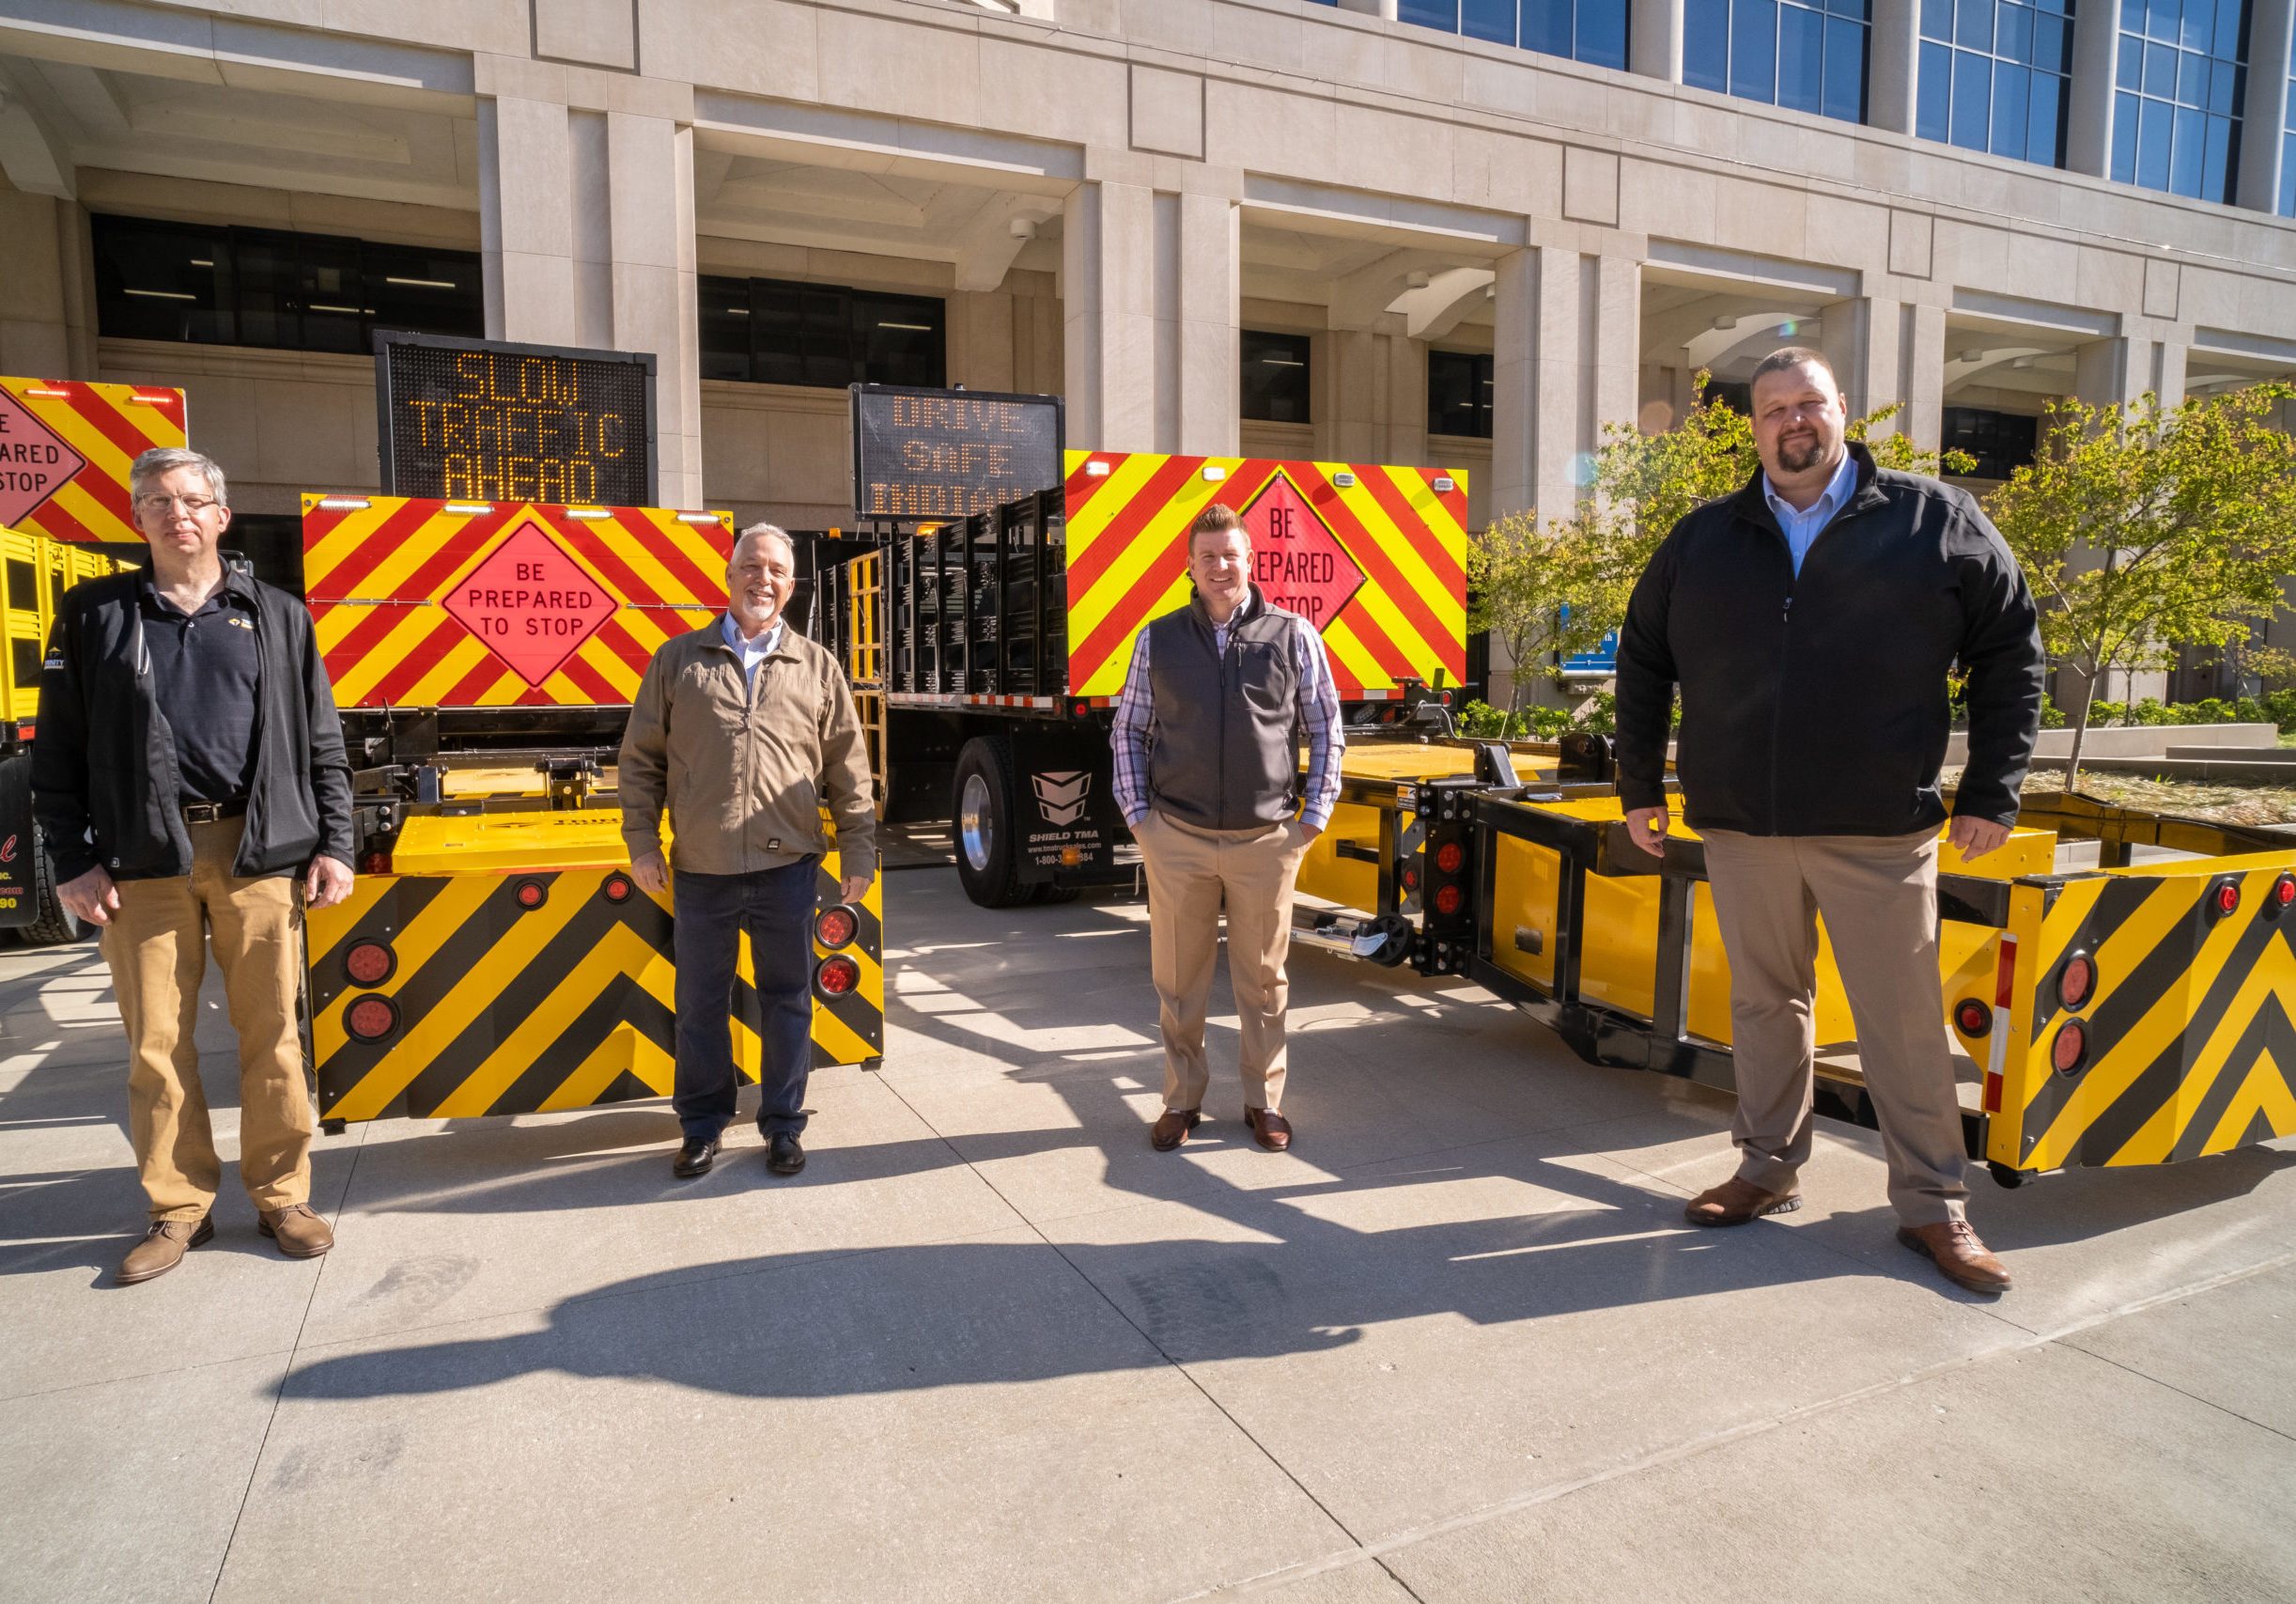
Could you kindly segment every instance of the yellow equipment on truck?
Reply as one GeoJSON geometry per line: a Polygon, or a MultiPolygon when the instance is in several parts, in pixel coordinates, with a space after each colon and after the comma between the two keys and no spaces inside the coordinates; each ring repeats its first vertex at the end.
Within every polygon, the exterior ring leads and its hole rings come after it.
{"type": "MultiPolygon", "coordinates": [[[[653,649],[673,635],[707,624],[725,604],[723,573],[734,537],[728,514],[365,495],[306,495],[303,504],[304,582],[354,770],[360,875],[349,902],[308,915],[310,1024],[322,1121],[523,1113],[668,1095],[674,1075],[673,898],[645,894],[629,876],[612,774],[628,709],[653,649]]],[[[880,893],[875,881],[862,905],[841,904],[834,845],[819,867],[813,989],[814,1066],[879,1063],[883,1052],[880,893]]],[[[762,1020],[745,936],[734,1006],[737,1066],[754,1082],[762,1020]]]]}

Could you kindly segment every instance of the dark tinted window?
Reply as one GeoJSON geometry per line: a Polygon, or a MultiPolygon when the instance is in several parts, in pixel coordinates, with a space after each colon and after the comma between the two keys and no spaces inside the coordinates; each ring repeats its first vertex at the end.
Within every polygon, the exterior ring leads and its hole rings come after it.
{"type": "Polygon", "coordinates": [[[212,228],[100,215],[91,218],[101,332],[102,335],[365,354],[378,327],[473,337],[484,334],[483,299],[477,253],[377,244],[346,238],[250,228],[212,228]]]}
{"type": "Polygon", "coordinates": [[[1431,433],[1488,439],[1492,436],[1493,359],[1492,355],[1432,350],[1428,352],[1428,429],[1431,433]]]}
{"type": "Polygon", "coordinates": [[[2039,420],[2035,417],[1982,409],[1946,407],[1943,411],[1943,447],[1966,451],[1978,459],[1971,476],[1997,479],[2008,479],[2018,467],[2031,462],[2036,454],[2039,420]]]}
{"type": "Polygon", "coordinates": [[[1733,411],[1745,417],[1751,417],[1750,382],[1743,382],[1709,380],[1701,391],[1701,400],[1710,405],[1718,405],[1733,411]]]}
{"type": "Polygon", "coordinates": [[[1304,424],[1311,422],[1310,397],[1310,336],[1299,335],[1273,334],[1247,330],[1240,333],[1241,379],[1240,417],[1246,420],[1304,424]]]}
{"type": "Polygon", "coordinates": [[[704,277],[699,282],[700,335],[704,378],[838,388],[859,382],[939,388],[945,382],[945,303],[938,299],[775,280],[704,277]]]}

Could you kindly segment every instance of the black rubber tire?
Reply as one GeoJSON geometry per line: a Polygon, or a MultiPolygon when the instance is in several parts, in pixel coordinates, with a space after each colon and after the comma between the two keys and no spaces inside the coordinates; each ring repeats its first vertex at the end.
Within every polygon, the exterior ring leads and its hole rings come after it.
{"type": "Polygon", "coordinates": [[[2012,1190],[2022,1187],[2033,1177],[2026,1173],[2012,1168],[1996,1160],[1988,1160],[1988,1168],[1992,1177],[1999,1187],[2012,1190]]]}
{"type": "Polygon", "coordinates": [[[1020,855],[1014,849],[1017,815],[1010,742],[1001,736],[972,738],[962,747],[956,763],[951,797],[952,833],[960,882],[970,902],[985,908],[1010,908],[1032,901],[1036,888],[1020,883],[1020,855]],[[974,805],[972,821],[967,821],[969,792],[974,805]]]}
{"type": "Polygon", "coordinates": [[[1033,901],[1043,905],[1054,905],[1075,902],[1081,895],[1080,887],[1063,886],[1047,882],[1035,887],[1033,901]]]}

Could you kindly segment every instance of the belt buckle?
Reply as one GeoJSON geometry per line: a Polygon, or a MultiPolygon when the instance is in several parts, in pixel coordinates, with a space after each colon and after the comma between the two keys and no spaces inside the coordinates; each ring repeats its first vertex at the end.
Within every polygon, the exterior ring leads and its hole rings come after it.
{"type": "Polygon", "coordinates": [[[182,811],[186,823],[200,824],[218,822],[221,818],[221,804],[209,802],[184,804],[182,811]]]}

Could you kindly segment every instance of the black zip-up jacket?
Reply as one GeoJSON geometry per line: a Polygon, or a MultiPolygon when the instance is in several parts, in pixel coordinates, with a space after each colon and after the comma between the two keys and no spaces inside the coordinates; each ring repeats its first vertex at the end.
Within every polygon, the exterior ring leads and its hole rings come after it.
{"type": "MultiPolygon", "coordinates": [[[[189,875],[194,852],[179,809],[181,789],[172,732],[157,704],[138,600],[146,576],[132,570],[83,583],[68,591],[43,668],[32,771],[34,812],[61,881],[102,865],[116,881],[189,875]]],[[[287,593],[237,573],[226,573],[225,589],[246,603],[256,622],[260,664],[255,734],[258,756],[234,874],[251,877],[303,871],[320,854],[351,865],[354,852],[350,773],[330,684],[307,609],[287,593]]]]}
{"type": "Polygon", "coordinates": [[[1766,503],[1761,473],[1741,491],[1694,509],[1671,530],[1636,586],[1617,650],[1617,753],[1623,807],[1661,806],[1670,709],[1678,683],[1683,704],[1676,763],[1689,825],[1761,835],[1896,835],[1936,828],[1947,817],[1937,782],[1951,725],[1946,677],[1957,661],[1967,670],[1968,753],[1953,812],[2009,825],[2040,726],[2044,664],[2034,600],[2012,553],[1967,492],[1931,478],[1878,469],[1865,447],[1852,444],[1858,476],[1851,498],[1810,543],[1797,578],[1785,537],[1766,503]]]}

